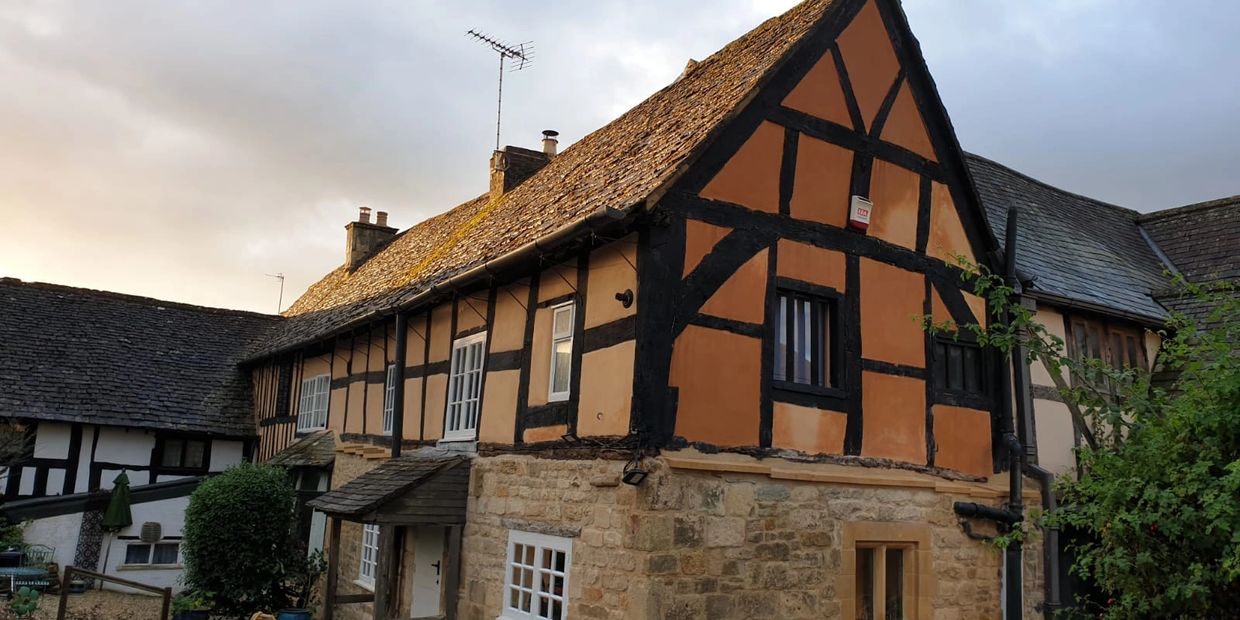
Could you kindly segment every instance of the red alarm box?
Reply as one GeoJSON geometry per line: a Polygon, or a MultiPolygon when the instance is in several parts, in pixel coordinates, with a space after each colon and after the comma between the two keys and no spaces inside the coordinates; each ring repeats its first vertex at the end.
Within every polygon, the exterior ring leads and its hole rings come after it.
{"type": "Polygon", "coordinates": [[[853,195],[850,202],[848,222],[848,227],[865,232],[868,228],[873,208],[872,202],[866,198],[858,195],[853,195]]]}

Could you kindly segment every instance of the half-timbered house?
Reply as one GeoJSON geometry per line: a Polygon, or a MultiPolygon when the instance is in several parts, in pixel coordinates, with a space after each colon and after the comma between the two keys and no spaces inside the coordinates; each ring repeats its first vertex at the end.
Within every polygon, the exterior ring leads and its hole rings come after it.
{"type": "Polygon", "coordinates": [[[541,151],[508,147],[492,155],[490,192],[403,232],[363,214],[348,226],[345,263],[309,289],[250,363],[264,459],[309,434],[330,429],[337,441],[329,491],[308,503],[329,518],[328,613],[336,617],[907,617],[999,615],[1005,578],[1031,611],[1041,602],[1041,556],[1034,545],[1014,568],[958,524],[954,504],[1007,505],[1005,421],[1002,362],[964,340],[935,339],[922,328],[923,316],[963,323],[988,321],[986,305],[963,288],[957,256],[999,269],[997,247],[948,119],[898,3],[888,0],[809,0],[689,67],[674,83],[560,154],[550,134],[541,151]]]}

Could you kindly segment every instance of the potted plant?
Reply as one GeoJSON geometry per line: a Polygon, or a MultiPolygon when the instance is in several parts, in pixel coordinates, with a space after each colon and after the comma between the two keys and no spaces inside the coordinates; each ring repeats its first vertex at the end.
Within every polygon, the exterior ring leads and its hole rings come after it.
{"type": "Polygon", "coordinates": [[[173,620],[209,620],[210,611],[213,607],[212,597],[211,593],[186,591],[175,596],[172,601],[173,620]]]}
{"type": "Polygon", "coordinates": [[[315,551],[306,555],[300,555],[302,559],[293,563],[289,570],[288,578],[286,582],[286,595],[292,607],[280,610],[276,615],[277,620],[308,620],[312,618],[313,609],[317,604],[317,588],[319,580],[326,569],[326,562],[321,551],[315,551]]]}

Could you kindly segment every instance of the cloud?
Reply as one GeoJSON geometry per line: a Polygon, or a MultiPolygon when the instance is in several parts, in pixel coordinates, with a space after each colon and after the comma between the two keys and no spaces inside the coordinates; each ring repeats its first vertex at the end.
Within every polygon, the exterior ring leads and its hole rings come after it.
{"type": "MultiPolygon", "coordinates": [[[[158,3],[123,1],[105,3],[19,3],[0,6],[0,74],[6,77],[0,107],[0,214],[7,228],[0,249],[0,274],[122,291],[197,303],[271,311],[277,286],[265,273],[287,273],[286,302],[343,259],[343,227],[361,204],[388,211],[403,228],[485,190],[487,161],[494,142],[496,56],[463,33],[474,27],[511,42],[533,41],[537,53],[532,67],[505,75],[502,142],[534,147],[542,128],[559,129],[565,145],[597,128],[674,79],[689,58],[701,58],[794,3],[790,0],[729,0],[704,11],[699,1],[556,3],[336,2],[254,3],[227,6],[205,1],[158,3]]],[[[1237,160],[1239,82],[1227,79],[1238,58],[1222,13],[1236,13],[1228,4],[1163,6],[1156,2],[969,0],[951,3],[909,0],[906,8],[964,146],[1071,189],[1139,208],[1167,206],[1235,192],[1229,164],[1237,160]]]]}

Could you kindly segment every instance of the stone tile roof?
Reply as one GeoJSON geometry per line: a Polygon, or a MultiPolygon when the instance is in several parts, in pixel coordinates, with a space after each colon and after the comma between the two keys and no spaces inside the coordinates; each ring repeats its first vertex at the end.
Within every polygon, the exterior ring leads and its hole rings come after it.
{"type": "Polygon", "coordinates": [[[1154,299],[1154,293],[1165,288],[1169,282],[1164,265],[1140,232],[1138,212],[1058,189],[980,156],[967,154],[966,161],[992,230],[1002,245],[1008,209],[1014,205],[1020,209],[1017,256],[1018,269],[1028,275],[1037,276],[1031,291],[1099,307],[1155,323],[1166,318],[1166,310],[1154,299]]]}
{"type": "Polygon", "coordinates": [[[484,195],[406,230],[352,272],[341,266],[313,285],[286,313],[290,320],[251,353],[258,357],[320,339],[404,302],[446,280],[582,220],[601,209],[631,210],[639,207],[677,177],[718,128],[748,100],[763,79],[822,18],[833,0],[807,0],[780,16],[767,21],[689,69],[679,78],[607,125],[562,152],[536,174],[496,201],[484,195]]]}
{"type": "MultiPolygon", "coordinates": [[[[427,481],[441,472],[467,463],[468,459],[461,456],[423,457],[406,456],[391,459],[341,486],[307,502],[308,506],[328,514],[355,517],[371,512],[391,500],[427,481]]],[[[468,489],[462,489],[463,495],[468,489]]]]}
{"type": "Polygon", "coordinates": [[[265,337],[279,317],[185,305],[120,294],[3,278],[0,282],[0,416],[243,436],[255,435],[250,382],[238,366],[247,343],[265,337]]]}
{"type": "Polygon", "coordinates": [[[324,467],[332,464],[335,459],[335,442],[333,430],[321,430],[309,434],[298,439],[267,461],[269,464],[287,467],[324,467]]]}
{"type": "MultiPolygon", "coordinates": [[[[1190,282],[1205,285],[1221,282],[1240,284],[1240,195],[1142,215],[1139,221],[1141,226],[1164,254],[1173,267],[1190,282]]],[[[1213,309],[1208,303],[1190,296],[1182,296],[1169,288],[1157,292],[1159,302],[1199,322],[1213,309]]]]}

